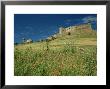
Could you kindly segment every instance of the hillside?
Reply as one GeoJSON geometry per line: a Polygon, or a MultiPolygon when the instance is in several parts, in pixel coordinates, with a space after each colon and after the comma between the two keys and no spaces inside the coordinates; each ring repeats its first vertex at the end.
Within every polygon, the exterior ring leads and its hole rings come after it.
{"type": "MultiPolygon", "coordinates": [[[[71,35],[63,34],[59,35],[61,34],[56,34],[57,36],[57,38],[53,40],[52,39],[49,43],[50,46],[49,46],[51,49],[60,48],[65,45],[68,44],[73,44],[79,46],[94,45],[96,45],[96,40],[97,42],[96,38],[97,38],[96,34],[97,34],[95,30],[76,30],[73,32],[71,32],[71,35]]],[[[31,47],[31,45],[33,49],[38,49],[36,48],[40,49],[38,48],[42,49],[44,45],[45,46],[46,45],[46,41],[42,41],[44,42],[36,42],[29,44],[22,44],[15,47],[19,48],[18,47],[22,49],[24,48],[25,49],[27,47],[31,47]]],[[[45,50],[45,47],[44,48],[45,50]]]]}
{"type": "Polygon", "coordinates": [[[97,70],[96,66],[97,62],[96,60],[97,44],[97,32],[94,30],[87,29],[85,30],[79,29],[77,30],[71,31],[71,34],[56,34],[56,38],[53,40],[47,41],[37,42],[26,44],[20,44],[16,46],[15,47],[15,63],[15,67],[14,72],[16,76],[23,76],[21,75],[28,76],[45,76],[43,75],[52,76],[91,76],[97,75],[96,69],[97,70]],[[47,49],[48,47],[48,51],[47,49]]]}

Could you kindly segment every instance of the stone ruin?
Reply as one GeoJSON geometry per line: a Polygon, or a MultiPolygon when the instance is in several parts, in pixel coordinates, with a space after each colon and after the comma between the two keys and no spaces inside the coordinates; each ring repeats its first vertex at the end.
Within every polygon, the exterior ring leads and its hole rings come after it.
{"type": "Polygon", "coordinates": [[[25,38],[21,38],[23,39],[23,43],[25,44],[29,43],[33,43],[33,40],[32,39],[28,39],[26,40],[25,38]]]}
{"type": "Polygon", "coordinates": [[[73,26],[65,27],[67,28],[61,27],[59,29],[59,34],[68,34],[69,35],[76,30],[91,30],[92,28],[91,29],[91,24],[89,23],[85,24],[82,24],[73,26]]]}

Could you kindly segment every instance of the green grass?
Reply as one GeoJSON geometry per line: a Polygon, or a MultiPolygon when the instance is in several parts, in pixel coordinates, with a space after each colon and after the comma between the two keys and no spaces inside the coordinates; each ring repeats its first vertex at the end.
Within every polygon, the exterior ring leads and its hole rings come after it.
{"type": "MultiPolygon", "coordinates": [[[[23,44],[15,46],[14,53],[14,75],[17,76],[96,76],[97,74],[97,54],[96,37],[94,34],[96,33],[90,33],[92,34],[91,37],[87,35],[83,35],[79,37],[79,36],[75,34],[79,34],[78,33],[77,31],[74,35],[67,36],[67,35],[59,37],[58,38],[47,43],[48,42],[37,42],[29,44],[23,44]],[[47,51],[47,44],[49,48],[47,51]]],[[[79,32],[80,36],[83,32],[79,32]]]]}
{"type": "Polygon", "coordinates": [[[34,50],[30,47],[28,47],[24,50],[21,50],[16,48],[15,51],[14,58],[15,56],[15,75],[20,76],[31,76],[50,75],[69,76],[77,76],[96,75],[96,46],[78,46],[80,47],[66,45],[60,50],[47,50],[49,51],[43,50],[34,50]]]}

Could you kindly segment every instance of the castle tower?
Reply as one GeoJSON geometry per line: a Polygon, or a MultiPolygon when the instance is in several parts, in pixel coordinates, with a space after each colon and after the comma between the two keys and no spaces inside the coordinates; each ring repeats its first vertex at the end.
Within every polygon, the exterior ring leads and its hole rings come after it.
{"type": "Polygon", "coordinates": [[[92,28],[91,23],[89,21],[88,25],[91,30],[92,28]]]}
{"type": "Polygon", "coordinates": [[[65,28],[61,27],[59,29],[59,34],[63,34],[62,33],[64,29],[65,28]]]}

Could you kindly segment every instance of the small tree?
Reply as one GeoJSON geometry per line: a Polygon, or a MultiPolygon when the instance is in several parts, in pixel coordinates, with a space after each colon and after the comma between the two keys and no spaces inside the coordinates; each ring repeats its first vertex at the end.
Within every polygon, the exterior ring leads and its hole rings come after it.
{"type": "Polygon", "coordinates": [[[47,49],[45,50],[49,50],[49,41],[50,40],[46,39],[46,47],[47,49]]]}
{"type": "Polygon", "coordinates": [[[18,45],[17,41],[16,43],[15,41],[14,45],[18,45]]]}
{"type": "Polygon", "coordinates": [[[70,31],[69,33],[68,31],[68,35],[71,35],[70,31]]]}

